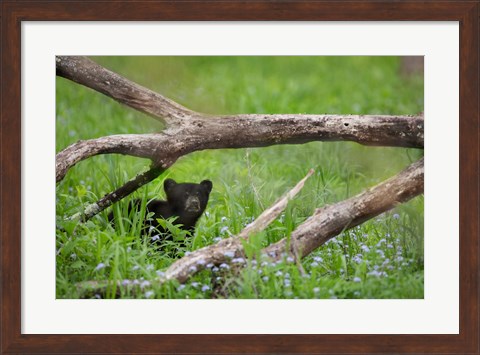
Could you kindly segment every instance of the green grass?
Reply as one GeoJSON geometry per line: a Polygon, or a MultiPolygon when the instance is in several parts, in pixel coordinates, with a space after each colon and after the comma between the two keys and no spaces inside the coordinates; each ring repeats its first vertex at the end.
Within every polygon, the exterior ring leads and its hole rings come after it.
{"type": "MultiPolygon", "coordinates": [[[[94,157],[76,165],[57,186],[57,223],[66,230],[56,232],[57,298],[76,298],[80,295],[74,283],[90,280],[120,280],[130,285],[120,295],[128,298],[423,298],[423,197],[419,197],[336,237],[303,260],[304,275],[288,259],[276,265],[261,257],[255,260],[252,256],[261,247],[286,237],[318,207],[337,202],[354,195],[397,173],[424,153],[418,150],[398,148],[365,147],[351,142],[313,142],[301,145],[283,145],[254,149],[232,149],[201,151],[183,157],[157,179],[133,194],[132,198],[164,198],[162,183],[167,176],[181,182],[198,182],[209,178],[214,185],[207,211],[199,221],[195,235],[189,239],[186,250],[179,249],[171,242],[163,253],[155,250],[147,240],[139,237],[139,217],[127,214],[128,198],[115,205],[116,213],[125,217],[124,222],[114,228],[105,221],[108,209],[82,226],[64,219],[80,210],[149,167],[149,161],[132,157],[108,155],[94,157]],[[232,265],[236,272],[225,268],[203,271],[183,285],[174,282],[161,286],[154,284],[159,275],[180,256],[241,231],[243,227],[303,178],[311,167],[316,171],[282,215],[253,240],[245,262],[232,265]]],[[[208,113],[297,113],[414,114],[423,110],[423,79],[419,77],[404,79],[398,75],[399,59],[394,57],[96,57],[97,62],[192,109],[208,113]]],[[[100,94],[61,78],[57,78],[56,146],[58,151],[79,140],[113,134],[154,132],[162,129],[161,124],[100,94]]],[[[113,297],[118,290],[108,288],[107,297],[113,297]]]]}

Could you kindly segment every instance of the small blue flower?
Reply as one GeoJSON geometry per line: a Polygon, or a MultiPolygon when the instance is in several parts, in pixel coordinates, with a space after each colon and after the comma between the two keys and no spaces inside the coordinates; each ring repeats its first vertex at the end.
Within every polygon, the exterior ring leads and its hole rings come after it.
{"type": "Polygon", "coordinates": [[[145,297],[148,298],[152,297],[154,295],[154,291],[148,291],[145,293],[145,297]]]}
{"type": "Polygon", "coordinates": [[[154,269],[154,265],[150,264],[148,264],[146,268],[146,270],[150,271],[154,269]]]}
{"type": "Polygon", "coordinates": [[[211,288],[207,285],[203,285],[201,290],[203,291],[201,292],[204,292],[210,289],[211,288]]]}
{"type": "Polygon", "coordinates": [[[212,240],[216,243],[222,240],[222,238],[220,237],[216,237],[212,240]]]}
{"type": "Polygon", "coordinates": [[[157,235],[155,235],[151,237],[151,241],[156,241],[160,239],[160,237],[157,233],[157,235]]]}
{"type": "Polygon", "coordinates": [[[95,268],[95,271],[101,270],[101,269],[105,268],[106,265],[104,263],[100,262],[95,268]]]}
{"type": "Polygon", "coordinates": [[[229,229],[228,226],[223,226],[220,230],[220,234],[226,234],[224,233],[228,232],[229,229]]]}
{"type": "Polygon", "coordinates": [[[370,250],[368,246],[366,245],[362,245],[361,248],[363,251],[368,253],[370,250]]]}
{"type": "Polygon", "coordinates": [[[228,220],[228,218],[224,216],[222,218],[221,216],[221,221],[224,222],[228,220]]]}
{"type": "Polygon", "coordinates": [[[185,256],[187,256],[193,253],[189,251],[186,251],[185,254],[185,256]]]}
{"type": "Polygon", "coordinates": [[[219,270],[219,268],[217,267],[213,267],[212,270],[212,272],[218,272],[219,270]]]}
{"type": "Polygon", "coordinates": [[[374,270],[368,273],[367,274],[367,275],[379,277],[383,276],[387,276],[388,275],[384,272],[378,271],[379,270],[374,270]]]}
{"type": "Polygon", "coordinates": [[[196,272],[197,270],[197,268],[196,267],[192,265],[192,266],[189,267],[189,271],[192,272],[196,272]]]}
{"type": "Polygon", "coordinates": [[[275,274],[275,276],[282,276],[283,274],[284,273],[280,270],[278,270],[275,274]]]}
{"type": "Polygon", "coordinates": [[[262,279],[265,283],[266,282],[269,280],[269,277],[267,276],[263,276],[262,279]]]}
{"type": "Polygon", "coordinates": [[[198,260],[196,263],[197,265],[201,265],[202,266],[206,264],[206,261],[202,259],[198,260]]]}
{"type": "Polygon", "coordinates": [[[320,257],[320,256],[317,256],[313,257],[313,260],[320,263],[323,262],[323,258],[320,257]]]}
{"type": "Polygon", "coordinates": [[[132,267],[132,271],[135,271],[141,268],[140,267],[139,265],[135,265],[132,267]]]}
{"type": "Polygon", "coordinates": [[[220,263],[220,268],[223,269],[229,269],[230,268],[228,264],[224,263],[222,263],[221,265],[220,263]]]}
{"type": "Polygon", "coordinates": [[[320,292],[320,288],[319,287],[315,287],[313,290],[314,293],[319,293],[320,292]]]}
{"type": "Polygon", "coordinates": [[[358,264],[362,262],[362,255],[360,254],[356,254],[358,255],[355,255],[352,259],[354,262],[358,264]]]}
{"type": "Polygon", "coordinates": [[[386,239],[384,238],[382,239],[378,242],[376,246],[379,247],[384,243],[386,243],[386,239]]]}
{"type": "Polygon", "coordinates": [[[206,266],[206,268],[210,269],[214,267],[214,264],[212,263],[208,263],[206,266]]]}
{"type": "Polygon", "coordinates": [[[71,259],[75,260],[77,256],[75,253],[73,253],[70,255],[71,259]]]}
{"type": "Polygon", "coordinates": [[[182,284],[178,286],[177,291],[182,291],[186,286],[183,284],[182,284]]]}
{"type": "Polygon", "coordinates": [[[241,257],[237,258],[232,259],[232,263],[236,263],[243,264],[245,263],[245,259],[241,257]]]}
{"type": "Polygon", "coordinates": [[[157,270],[156,272],[157,276],[162,277],[166,276],[165,275],[165,272],[161,271],[162,270],[157,270]]]}
{"type": "Polygon", "coordinates": [[[317,267],[319,264],[315,261],[311,263],[310,266],[313,267],[317,267]]]}
{"type": "Polygon", "coordinates": [[[126,279],[122,281],[122,285],[125,286],[132,284],[131,283],[131,281],[127,279],[126,279]]]}
{"type": "Polygon", "coordinates": [[[361,278],[357,277],[354,277],[353,281],[357,283],[360,282],[361,282],[361,278]]]}
{"type": "Polygon", "coordinates": [[[140,286],[142,289],[151,285],[149,281],[145,280],[146,281],[142,281],[142,284],[141,282],[140,286]]]}
{"type": "Polygon", "coordinates": [[[294,262],[294,258],[290,256],[289,255],[286,259],[287,263],[293,263],[294,262]]]}
{"type": "Polygon", "coordinates": [[[396,213],[394,214],[393,215],[394,220],[395,219],[399,219],[400,217],[400,215],[396,213]]]}
{"type": "Polygon", "coordinates": [[[192,282],[191,285],[192,287],[197,288],[199,285],[199,283],[197,282],[192,282]]]}

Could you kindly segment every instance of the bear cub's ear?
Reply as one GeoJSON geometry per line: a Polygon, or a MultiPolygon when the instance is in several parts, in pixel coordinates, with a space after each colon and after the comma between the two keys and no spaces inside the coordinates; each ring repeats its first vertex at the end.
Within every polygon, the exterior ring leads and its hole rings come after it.
{"type": "Polygon", "coordinates": [[[166,179],[164,182],[164,188],[165,192],[169,192],[167,191],[169,190],[177,184],[173,179],[166,179]]]}
{"type": "Polygon", "coordinates": [[[200,183],[207,191],[207,193],[210,193],[212,189],[213,185],[211,181],[209,180],[204,180],[200,183]]]}

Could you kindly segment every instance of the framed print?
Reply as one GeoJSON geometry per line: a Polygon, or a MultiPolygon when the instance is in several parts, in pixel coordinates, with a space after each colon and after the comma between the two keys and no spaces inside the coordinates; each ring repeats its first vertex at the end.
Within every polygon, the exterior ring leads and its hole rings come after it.
{"type": "MultiPolygon", "coordinates": [[[[479,353],[479,311],[479,185],[479,1],[376,2],[306,1],[197,2],[143,1],[84,2],[4,1],[2,5],[1,163],[2,353],[479,353]],[[152,245],[114,237],[122,234],[134,205],[123,204],[109,215],[110,196],[139,171],[122,168],[124,179],[100,190],[95,184],[105,178],[104,185],[116,179],[112,160],[82,167],[85,178],[59,173],[60,150],[113,134],[143,133],[143,120],[118,125],[120,115],[134,115],[123,106],[117,112],[100,92],[153,117],[158,111],[136,95],[165,95],[172,111],[157,114],[176,125],[192,106],[212,119],[221,112],[225,123],[230,114],[262,114],[262,123],[250,132],[253,136],[267,131],[269,114],[326,114],[326,123],[332,123],[338,111],[361,115],[412,114],[416,124],[399,130],[413,139],[399,146],[423,148],[423,123],[425,119],[425,165],[421,159],[421,176],[407,169],[415,196],[423,192],[423,164],[425,168],[425,217],[422,203],[405,212],[404,233],[421,230],[418,242],[407,245],[385,236],[404,220],[396,211],[378,217],[374,244],[363,243],[352,254],[346,249],[358,236],[349,234],[323,254],[311,254],[308,265],[293,263],[305,247],[287,249],[291,269],[257,270],[262,276],[242,274],[242,283],[222,287],[222,270],[247,262],[233,250],[219,249],[232,264],[217,261],[219,280],[205,277],[192,286],[184,280],[208,264],[202,259],[186,266],[171,288],[152,288],[148,274],[162,279],[174,260],[156,259],[153,264],[136,262],[156,249],[152,245]],[[424,78],[399,80],[394,88],[384,85],[396,75],[410,75],[394,70],[404,58],[419,58],[424,78]],[[83,204],[97,201],[96,217],[84,228],[85,238],[71,243],[78,223],[65,223],[75,216],[86,221],[83,204]],[[408,282],[392,276],[386,283],[390,262],[407,270],[408,282]],[[357,286],[370,279],[378,280],[376,293],[369,293],[357,286]],[[261,288],[280,274],[282,287],[261,288]],[[305,272],[312,280],[304,293],[301,279],[305,272]],[[417,256],[405,259],[404,249],[417,250],[417,256]],[[115,275],[114,288],[100,284],[115,275]],[[331,268],[314,274],[322,262],[331,268]],[[229,92],[226,88],[236,82],[244,84],[229,92]],[[181,299],[183,295],[217,299],[181,299]],[[216,97],[223,105],[217,106],[207,97],[216,97]],[[200,98],[194,103],[189,90],[200,98]],[[100,123],[111,128],[102,132],[100,123]]],[[[193,248],[182,251],[178,261],[214,244],[220,249],[224,240],[259,220],[258,216],[308,173],[308,167],[288,168],[290,160],[314,162],[318,145],[296,157],[290,152],[262,155],[246,149],[237,158],[243,165],[229,175],[222,175],[230,164],[220,160],[209,168],[205,156],[190,162],[196,171],[169,168],[179,156],[198,149],[181,147],[178,156],[169,160],[156,140],[157,157],[142,155],[148,142],[142,141],[135,156],[150,158],[158,164],[132,180],[136,184],[161,176],[154,190],[134,194],[147,217],[151,199],[165,190],[167,202],[157,200],[160,224],[136,225],[145,238],[180,237],[193,248]],[[178,225],[165,212],[179,186],[187,207],[197,204],[200,213],[188,228],[188,218],[178,225]],[[284,174],[283,180],[268,179],[256,165],[279,158],[284,165],[272,175],[284,174]],[[262,191],[254,181],[256,173],[273,184],[262,191]],[[236,203],[256,211],[247,215],[236,203]],[[234,190],[251,182],[248,190],[234,190]],[[187,236],[207,236],[190,240],[187,236]]],[[[348,149],[347,169],[324,165],[328,151],[313,165],[317,172],[310,179],[323,188],[322,208],[316,215],[307,195],[285,215],[293,230],[307,219],[329,211],[327,207],[385,180],[372,178],[364,188],[337,178],[361,157],[357,150],[348,149]]],[[[341,137],[356,141],[363,124],[342,115],[342,130],[354,129],[341,137]]],[[[275,134],[275,142],[299,143],[298,137],[284,139],[277,119],[266,134],[275,134]]],[[[265,238],[281,244],[282,223],[278,220],[265,238]]],[[[414,162],[424,154],[405,153],[401,161],[414,162]]],[[[175,141],[167,141],[166,146],[179,144],[182,130],[175,130],[175,141]]],[[[210,124],[196,111],[199,129],[210,124]]],[[[223,148],[240,148],[243,144],[239,138],[223,148]]],[[[391,180],[381,201],[396,187],[391,180]]],[[[219,133],[209,127],[211,134],[228,134],[229,124],[219,133]]],[[[233,134],[250,134],[247,125],[233,134]]],[[[252,255],[261,248],[243,245],[252,255]]],[[[398,196],[411,196],[400,188],[398,196]]]]}

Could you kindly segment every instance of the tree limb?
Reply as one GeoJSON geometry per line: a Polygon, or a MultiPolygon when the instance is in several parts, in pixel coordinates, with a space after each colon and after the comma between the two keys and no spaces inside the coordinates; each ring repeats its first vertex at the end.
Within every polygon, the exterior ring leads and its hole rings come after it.
{"type": "Polygon", "coordinates": [[[69,220],[79,220],[83,223],[110,206],[114,203],[122,199],[138,189],[139,188],[157,178],[164,170],[155,166],[153,166],[147,171],[138,175],[134,178],[130,180],[122,186],[114,191],[107,194],[98,201],[85,207],[83,213],[77,213],[70,217],[69,220]]]}
{"type": "Polygon", "coordinates": [[[282,254],[286,252],[302,258],[344,230],[350,229],[382,213],[423,193],[424,185],[424,157],[412,164],[400,173],[376,186],[356,196],[335,204],[317,209],[315,213],[293,231],[289,240],[283,239],[278,242],[267,247],[264,251],[276,259],[280,259],[282,254]]]}
{"type": "Polygon", "coordinates": [[[261,147],[279,144],[299,144],[315,141],[353,141],[361,144],[375,146],[389,146],[423,148],[423,119],[418,116],[391,116],[371,115],[367,116],[347,115],[251,115],[194,117],[176,128],[169,128],[162,133],[150,134],[133,134],[115,135],[77,142],[57,154],[56,159],[56,182],[61,181],[71,167],[80,161],[99,154],[108,154],[115,153],[151,159],[155,164],[165,169],[169,167],[180,157],[195,151],[210,149],[261,147]]]}

